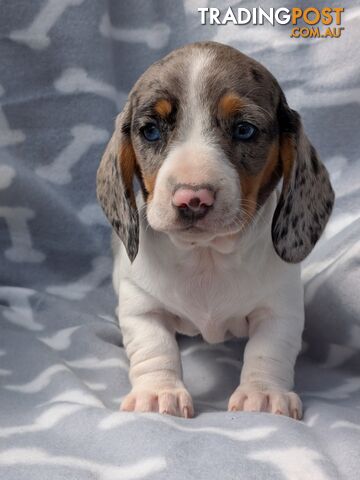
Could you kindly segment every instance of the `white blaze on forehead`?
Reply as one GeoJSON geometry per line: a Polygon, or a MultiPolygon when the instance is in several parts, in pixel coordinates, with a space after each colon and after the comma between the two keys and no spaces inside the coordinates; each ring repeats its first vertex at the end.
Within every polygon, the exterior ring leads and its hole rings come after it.
{"type": "Polygon", "coordinates": [[[214,59],[214,55],[211,51],[195,50],[191,56],[190,63],[188,85],[188,96],[186,108],[186,127],[185,137],[187,141],[199,143],[203,138],[204,127],[209,121],[209,113],[206,109],[206,107],[201,101],[201,97],[204,91],[207,75],[211,68],[211,65],[214,59]]]}

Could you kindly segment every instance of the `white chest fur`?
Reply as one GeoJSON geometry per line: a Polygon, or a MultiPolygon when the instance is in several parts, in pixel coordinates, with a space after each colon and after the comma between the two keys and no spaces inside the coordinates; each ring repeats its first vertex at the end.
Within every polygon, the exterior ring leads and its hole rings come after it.
{"type": "Polygon", "coordinates": [[[258,291],[257,285],[258,281],[254,273],[248,270],[244,264],[242,269],[231,256],[220,254],[210,248],[202,248],[189,252],[187,258],[174,267],[174,275],[167,279],[166,297],[162,299],[167,309],[177,317],[176,326],[178,331],[189,335],[201,333],[205,340],[211,343],[220,342],[232,335],[241,336],[247,336],[247,328],[246,315],[254,309],[258,296],[248,293],[258,291]]]}

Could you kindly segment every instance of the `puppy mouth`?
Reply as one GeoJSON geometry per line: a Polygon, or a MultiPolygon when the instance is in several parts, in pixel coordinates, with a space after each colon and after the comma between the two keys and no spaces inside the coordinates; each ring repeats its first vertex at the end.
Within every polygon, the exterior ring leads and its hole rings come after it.
{"type": "Polygon", "coordinates": [[[191,237],[210,236],[214,237],[217,236],[224,236],[233,234],[238,233],[245,228],[245,221],[241,222],[237,221],[236,217],[224,225],[216,225],[215,221],[205,225],[201,224],[199,225],[200,220],[183,225],[175,225],[165,230],[165,231],[169,233],[183,235],[187,237],[191,237]]]}
{"type": "Polygon", "coordinates": [[[191,224],[189,225],[179,229],[180,232],[185,232],[189,233],[198,234],[207,232],[208,231],[201,227],[200,227],[195,224],[191,224]]]}
{"type": "Polygon", "coordinates": [[[162,229],[163,232],[167,233],[177,233],[181,234],[183,233],[188,234],[192,234],[211,233],[211,231],[202,227],[197,225],[196,223],[197,222],[185,225],[173,225],[166,228],[162,229]]]}
{"type": "Polygon", "coordinates": [[[160,232],[185,238],[190,241],[192,238],[197,239],[221,236],[225,236],[235,234],[244,230],[247,225],[246,218],[243,217],[241,209],[237,209],[231,212],[223,210],[216,213],[211,209],[209,213],[213,212],[209,219],[207,215],[200,218],[193,217],[185,218],[178,216],[167,221],[162,221],[166,216],[167,210],[159,210],[156,215],[148,217],[148,222],[153,229],[160,232]]]}

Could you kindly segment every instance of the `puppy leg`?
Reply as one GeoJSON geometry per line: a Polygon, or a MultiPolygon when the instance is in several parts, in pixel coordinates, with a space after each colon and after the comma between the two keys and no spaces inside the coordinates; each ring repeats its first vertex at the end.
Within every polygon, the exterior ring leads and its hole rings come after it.
{"type": "Polygon", "coordinates": [[[302,406],[301,401],[297,394],[291,391],[293,387],[295,361],[301,346],[301,335],[303,327],[303,320],[302,315],[284,319],[276,316],[272,318],[264,312],[259,312],[249,317],[249,340],[245,348],[244,361],[241,377],[240,384],[230,398],[228,407],[230,411],[242,410],[247,411],[262,411],[289,416],[295,419],[302,419],[302,406]]]}
{"type": "Polygon", "coordinates": [[[121,282],[119,299],[120,323],[124,344],[130,363],[129,375],[133,390],[122,400],[121,410],[126,411],[155,412],[184,417],[192,417],[194,413],[192,400],[182,381],[182,372],[180,354],[176,340],[171,315],[154,306],[154,299],[133,284],[121,282]]]}

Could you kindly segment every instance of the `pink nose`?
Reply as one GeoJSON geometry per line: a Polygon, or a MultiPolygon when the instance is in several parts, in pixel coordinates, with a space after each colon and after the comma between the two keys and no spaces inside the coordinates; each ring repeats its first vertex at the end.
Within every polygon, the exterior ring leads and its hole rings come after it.
{"type": "Polygon", "coordinates": [[[205,188],[197,189],[180,187],[176,190],[173,196],[172,201],[173,206],[178,208],[181,218],[188,220],[196,220],[204,217],[214,203],[215,199],[214,194],[211,190],[205,188]]]}
{"type": "Polygon", "coordinates": [[[203,206],[211,207],[214,203],[214,194],[210,190],[206,189],[195,190],[187,188],[180,188],[174,193],[173,200],[173,205],[179,207],[186,206],[194,210],[203,206]]]}

